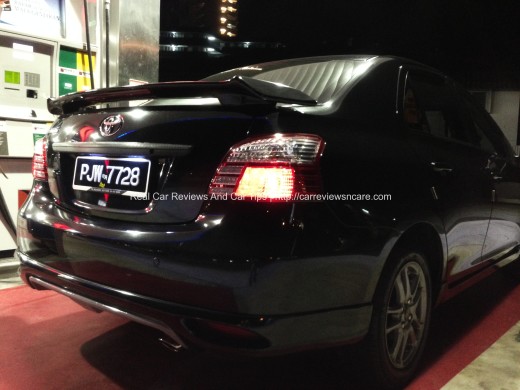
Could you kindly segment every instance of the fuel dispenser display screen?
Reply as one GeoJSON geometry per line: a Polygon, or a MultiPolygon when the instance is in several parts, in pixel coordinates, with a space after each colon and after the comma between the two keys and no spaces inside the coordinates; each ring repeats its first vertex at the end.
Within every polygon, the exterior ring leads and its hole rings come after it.
{"type": "Polygon", "coordinates": [[[6,70],[4,73],[4,79],[6,84],[12,84],[19,85],[20,83],[20,72],[6,70]]]}

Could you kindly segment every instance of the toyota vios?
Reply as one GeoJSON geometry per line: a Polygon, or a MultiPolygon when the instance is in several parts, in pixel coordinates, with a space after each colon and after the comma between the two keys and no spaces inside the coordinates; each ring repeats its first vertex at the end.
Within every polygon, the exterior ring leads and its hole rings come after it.
{"type": "Polygon", "coordinates": [[[161,330],[173,348],[201,347],[216,350],[269,354],[360,342],[374,380],[388,387],[401,386],[410,379],[424,348],[432,307],[519,256],[520,235],[520,170],[517,157],[492,118],[457,84],[431,68],[396,57],[338,56],[287,60],[249,66],[217,74],[199,82],[176,82],[104,89],[68,95],[48,101],[49,112],[59,115],[47,136],[36,144],[33,164],[34,186],[18,217],[18,252],[23,280],[32,288],[55,290],[88,307],[112,312],[161,330]]]}

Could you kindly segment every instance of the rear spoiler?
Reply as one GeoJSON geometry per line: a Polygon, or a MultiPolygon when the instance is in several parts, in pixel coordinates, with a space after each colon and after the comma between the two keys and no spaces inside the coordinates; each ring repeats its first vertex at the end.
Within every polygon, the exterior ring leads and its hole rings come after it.
{"type": "Polygon", "coordinates": [[[229,80],[212,82],[204,81],[188,81],[147,84],[135,86],[115,87],[68,94],[57,98],[48,98],[47,105],[49,112],[55,115],[69,114],[78,111],[83,108],[96,104],[121,101],[138,100],[144,100],[164,98],[213,97],[219,99],[222,104],[229,105],[272,103],[285,103],[303,105],[316,105],[317,101],[301,91],[284,85],[251,78],[243,76],[236,76],[229,80]]]}

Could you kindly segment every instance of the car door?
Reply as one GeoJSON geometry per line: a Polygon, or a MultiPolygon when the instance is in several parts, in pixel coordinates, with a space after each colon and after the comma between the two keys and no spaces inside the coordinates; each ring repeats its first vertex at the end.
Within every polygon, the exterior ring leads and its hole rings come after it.
{"type": "Polygon", "coordinates": [[[486,173],[490,175],[492,186],[492,211],[489,225],[482,253],[482,260],[492,262],[507,262],[516,258],[520,248],[520,166],[511,146],[499,128],[486,111],[473,101],[472,97],[459,87],[454,85],[460,100],[463,109],[471,119],[473,134],[472,139],[474,144],[482,150],[482,161],[486,161],[486,173]]]}
{"type": "Polygon", "coordinates": [[[435,208],[444,222],[447,248],[447,276],[452,288],[474,272],[482,260],[482,252],[491,213],[492,185],[490,176],[486,170],[487,162],[478,148],[470,142],[468,118],[461,112],[458,100],[445,76],[419,68],[411,67],[403,70],[406,76],[402,78],[402,120],[417,156],[417,163],[424,167],[424,182],[431,194],[435,208]]]}

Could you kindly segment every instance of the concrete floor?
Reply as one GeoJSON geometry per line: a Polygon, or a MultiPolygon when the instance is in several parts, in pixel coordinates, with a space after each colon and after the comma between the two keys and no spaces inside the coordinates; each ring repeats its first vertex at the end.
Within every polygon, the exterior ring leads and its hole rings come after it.
{"type": "MultiPolygon", "coordinates": [[[[476,389],[489,390],[501,389],[502,390],[516,390],[520,389],[520,322],[518,322],[504,334],[486,350],[450,380],[447,384],[442,387],[443,390],[472,390],[476,389]]],[[[0,259],[0,289],[10,288],[23,284],[17,273],[18,264],[13,258],[4,259],[0,259]]],[[[457,318],[443,318],[442,321],[457,321],[457,318]]],[[[412,382],[410,389],[415,389],[412,382]]]]}
{"type": "Polygon", "coordinates": [[[451,380],[446,385],[441,388],[444,390],[475,390],[479,389],[486,390],[516,390],[520,389],[520,321],[507,332],[489,348],[451,380]]]}

